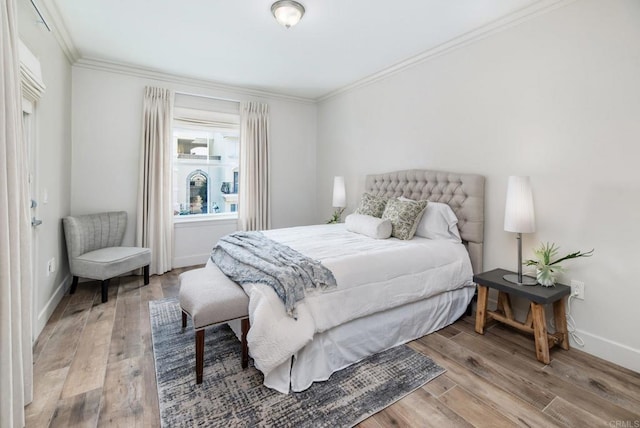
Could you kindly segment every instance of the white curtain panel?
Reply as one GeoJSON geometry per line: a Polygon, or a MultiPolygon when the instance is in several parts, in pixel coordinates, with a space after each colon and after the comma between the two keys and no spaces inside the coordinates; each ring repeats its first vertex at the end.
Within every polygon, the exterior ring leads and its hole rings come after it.
{"type": "Polygon", "coordinates": [[[173,94],[171,90],[161,88],[145,87],[143,110],[142,140],[141,149],[137,215],[136,245],[151,249],[152,255],[150,267],[150,274],[162,274],[172,269],[173,233],[172,185],[172,140],[171,127],[173,104],[173,94]]]}
{"type": "Polygon", "coordinates": [[[240,140],[240,162],[238,222],[238,227],[242,230],[265,230],[270,228],[270,194],[269,189],[270,185],[269,158],[269,113],[268,105],[255,102],[245,102],[241,104],[240,117],[241,129],[240,140]]]}
{"type": "Polygon", "coordinates": [[[25,423],[24,406],[32,400],[32,382],[31,297],[32,289],[31,266],[31,227],[29,217],[28,158],[22,132],[21,84],[18,53],[17,6],[15,0],[0,0],[0,186],[0,427],[22,427],[25,423]]]}

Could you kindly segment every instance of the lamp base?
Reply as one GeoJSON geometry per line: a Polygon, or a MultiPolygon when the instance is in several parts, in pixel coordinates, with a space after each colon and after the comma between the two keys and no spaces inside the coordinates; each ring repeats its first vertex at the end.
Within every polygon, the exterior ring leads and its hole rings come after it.
{"type": "Polygon", "coordinates": [[[522,285],[529,286],[537,285],[537,280],[534,278],[524,275],[522,275],[522,281],[520,282],[517,274],[508,274],[503,276],[503,279],[512,283],[514,283],[518,285],[522,285]]]}

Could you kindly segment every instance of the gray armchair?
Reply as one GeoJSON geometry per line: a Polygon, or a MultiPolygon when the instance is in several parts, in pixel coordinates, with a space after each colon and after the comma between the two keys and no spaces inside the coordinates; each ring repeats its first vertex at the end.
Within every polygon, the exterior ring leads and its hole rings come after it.
{"type": "Polygon", "coordinates": [[[87,278],[102,281],[102,302],[108,302],[108,287],[110,278],[144,267],[144,285],[149,284],[149,266],[151,258],[151,249],[136,247],[121,247],[127,223],[127,215],[125,211],[121,211],[62,218],[71,273],[73,277],[70,294],[76,291],[79,277],[87,278]]]}

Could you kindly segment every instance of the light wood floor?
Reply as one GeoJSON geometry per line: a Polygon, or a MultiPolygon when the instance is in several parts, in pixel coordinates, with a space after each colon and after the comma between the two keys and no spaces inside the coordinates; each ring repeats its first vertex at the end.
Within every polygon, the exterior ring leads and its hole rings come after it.
{"type": "MultiPolygon", "coordinates": [[[[466,318],[438,332],[412,342],[409,346],[429,356],[447,370],[445,374],[360,424],[363,428],[376,427],[415,426],[421,427],[478,426],[490,427],[515,426],[550,427],[554,426],[632,428],[640,428],[640,375],[576,350],[551,350],[552,363],[546,366],[536,360],[532,339],[500,326],[491,326],[483,337],[473,331],[473,319],[466,318]]],[[[64,297],[34,346],[34,400],[27,408],[27,427],[138,427],[159,427],[159,417],[150,329],[148,301],[178,294],[178,269],[161,276],[152,276],[149,286],[143,286],[141,277],[127,277],[113,280],[107,304],[100,304],[99,283],[81,283],[75,295],[64,297]]]]}

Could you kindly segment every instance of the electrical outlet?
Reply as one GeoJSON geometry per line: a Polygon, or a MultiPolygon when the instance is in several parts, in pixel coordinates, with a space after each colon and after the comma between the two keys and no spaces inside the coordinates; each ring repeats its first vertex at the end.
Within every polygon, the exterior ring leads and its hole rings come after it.
{"type": "Polygon", "coordinates": [[[48,276],[56,271],[56,261],[55,257],[51,259],[50,259],[47,264],[47,276],[48,276]]]}
{"type": "Polygon", "coordinates": [[[571,292],[574,297],[581,300],[584,300],[584,294],[585,290],[584,289],[585,285],[584,282],[575,280],[571,280],[571,292]]]}

